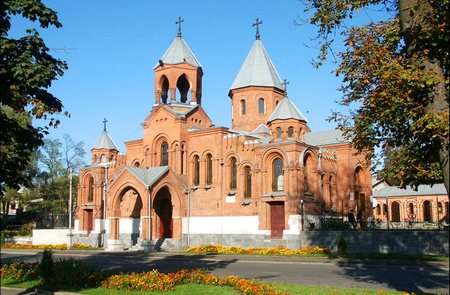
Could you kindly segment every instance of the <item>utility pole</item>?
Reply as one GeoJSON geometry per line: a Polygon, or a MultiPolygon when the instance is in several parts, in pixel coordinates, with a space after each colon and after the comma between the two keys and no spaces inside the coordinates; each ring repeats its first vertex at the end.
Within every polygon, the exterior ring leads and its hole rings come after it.
{"type": "Polygon", "coordinates": [[[73,237],[72,230],[72,168],[69,168],[69,202],[68,206],[69,214],[69,243],[68,248],[71,249],[72,247],[72,235],[73,237]]]}

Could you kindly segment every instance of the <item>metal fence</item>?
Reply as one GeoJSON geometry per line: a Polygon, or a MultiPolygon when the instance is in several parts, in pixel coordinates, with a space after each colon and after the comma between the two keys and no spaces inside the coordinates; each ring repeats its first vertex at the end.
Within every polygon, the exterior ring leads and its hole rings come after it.
{"type": "Polygon", "coordinates": [[[373,219],[368,221],[360,222],[357,223],[356,226],[350,224],[345,218],[329,217],[320,217],[317,223],[317,219],[316,222],[307,220],[305,226],[305,230],[320,230],[324,231],[329,230],[449,230],[449,224],[446,222],[412,222],[408,221],[398,222],[385,222],[373,219]]]}

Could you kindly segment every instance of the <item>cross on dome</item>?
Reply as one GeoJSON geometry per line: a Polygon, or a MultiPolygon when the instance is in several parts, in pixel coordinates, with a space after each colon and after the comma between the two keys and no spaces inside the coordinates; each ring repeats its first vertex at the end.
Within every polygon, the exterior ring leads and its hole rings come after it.
{"type": "Polygon", "coordinates": [[[287,98],[287,85],[290,83],[286,80],[288,79],[284,79],[282,83],[281,83],[284,89],[285,95],[287,98]]]}
{"type": "Polygon", "coordinates": [[[108,122],[106,118],[103,118],[105,119],[101,122],[104,124],[104,127],[103,131],[106,132],[107,131],[106,124],[108,122]]]}
{"type": "Polygon", "coordinates": [[[259,26],[259,25],[263,23],[260,19],[259,21],[259,18],[257,18],[255,23],[251,25],[256,26],[256,33],[255,37],[257,41],[258,40],[260,39],[259,26]]]}
{"type": "Polygon", "coordinates": [[[176,23],[178,26],[178,30],[177,37],[182,37],[181,27],[181,23],[185,21],[182,19],[180,18],[182,17],[178,17],[178,21],[177,19],[176,23]]]}

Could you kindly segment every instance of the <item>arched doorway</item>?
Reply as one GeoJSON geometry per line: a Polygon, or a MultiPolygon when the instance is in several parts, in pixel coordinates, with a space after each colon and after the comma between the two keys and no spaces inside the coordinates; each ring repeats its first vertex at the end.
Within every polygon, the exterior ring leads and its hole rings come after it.
{"type": "Polygon", "coordinates": [[[391,206],[391,213],[392,217],[391,221],[394,222],[400,222],[400,206],[398,202],[393,202],[391,206]]]}
{"type": "Polygon", "coordinates": [[[157,216],[156,224],[157,238],[173,238],[173,220],[172,215],[173,211],[173,207],[169,190],[165,186],[156,194],[153,207],[157,216]]]}
{"type": "Polygon", "coordinates": [[[120,241],[120,245],[127,248],[131,247],[137,243],[140,236],[141,222],[141,213],[143,206],[143,202],[141,196],[137,190],[131,187],[125,187],[114,200],[113,207],[113,215],[110,220],[110,239],[120,241]]]}

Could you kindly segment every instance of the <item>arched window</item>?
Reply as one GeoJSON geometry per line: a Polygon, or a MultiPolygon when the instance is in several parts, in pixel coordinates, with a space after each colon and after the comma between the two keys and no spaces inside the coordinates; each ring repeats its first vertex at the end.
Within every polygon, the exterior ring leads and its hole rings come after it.
{"type": "Polygon", "coordinates": [[[409,203],[408,207],[409,205],[409,214],[412,215],[414,214],[414,204],[413,203],[409,203]]]}
{"type": "Polygon", "coordinates": [[[194,171],[193,176],[193,184],[195,185],[199,185],[200,167],[199,161],[199,157],[196,155],[193,160],[193,167],[194,171]]]}
{"type": "Polygon", "coordinates": [[[423,221],[427,222],[431,222],[433,221],[432,216],[432,206],[431,202],[427,200],[428,201],[424,201],[423,206],[423,221]]]}
{"type": "Polygon", "coordinates": [[[100,159],[101,163],[106,163],[106,155],[104,154],[102,154],[100,159]]]}
{"type": "Polygon", "coordinates": [[[292,126],[288,128],[288,137],[290,138],[294,137],[294,129],[292,126]]]}
{"type": "Polygon", "coordinates": [[[438,210],[438,213],[441,214],[443,213],[443,207],[442,202],[438,202],[437,206],[438,210]]]}
{"type": "Polygon", "coordinates": [[[87,201],[89,202],[93,202],[94,196],[94,181],[93,177],[90,177],[88,183],[88,196],[87,201]]]}
{"type": "Polygon", "coordinates": [[[277,139],[281,139],[282,135],[282,129],[279,127],[277,127],[276,130],[277,139]]]}
{"type": "Polygon", "coordinates": [[[162,142],[161,149],[160,162],[160,166],[167,166],[168,164],[168,145],[165,141],[163,144],[162,142]]]}
{"type": "Polygon", "coordinates": [[[283,162],[281,158],[277,158],[273,161],[272,166],[272,185],[273,191],[283,191],[284,189],[284,183],[283,166],[283,162]]]}
{"type": "Polygon", "coordinates": [[[380,204],[377,204],[376,209],[376,213],[377,215],[381,215],[381,208],[380,204]]]}
{"type": "Polygon", "coordinates": [[[244,197],[247,198],[251,198],[252,190],[251,191],[252,183],[251,168],[248,166],[247,165],[244,169],[245,179],[244,197]]]}
{"type": "Polygon", "coordinates": [[[212,156],[211,154],[207,154],[206,159],[206,184],[208,185],[212,184],[212,174],[213,176],[212,167],[212,156]]]}
{"type": "Polygon", "coordinates": [[[264,114],[265,112],[265,105],[263,97],[262,99],[261,97],[258,101],[258,110],[259,114],[264,114]]]}
{"type": "Polygon", "coordinates": [[[230,160],[230,189],[232,190],[236,189],[237,185],[237,173],[236,158],[232,157],[230,160]]]}
{"type": "Polygon", "coordinates": [[[383,204],[383,215],[387,215],[388,211],[388,209],[387,204],[383,204]]]}
{"type": "Polygon", "coordinates": [[[333,188],[333,182],[334,180],[332,174],[329,178],[328,188],[329,202],[330,206],[334,205],[333,204],[333,199],[334,195],[333,188]]]}
{"type": "Polygon", "coordinates": [[[391,211],[392,221],[395,222],[400,222],[400,206],[398,202],[394,202],[391,204],[391,208],[392,212],[391,211]]]}
{"type": "Polygon", "coordinates": [[[313,167],[314,165],[313,160],[313,156],[309,153],[308,152],[305,156],[304,161],[304,191],[307,192],[312,192],[313,190],[313,167]]]}
{"type": "Polygon", "coordinates": [[[134,164],[134,167],[140,167],[140,164],[137,160],[134,164]]]}
{"type": "Polygon", "coordinates": [[[243,98],[240,102],[241,106],[241,115],[247,114],[246,113],[246,102],[243,98]]]}

